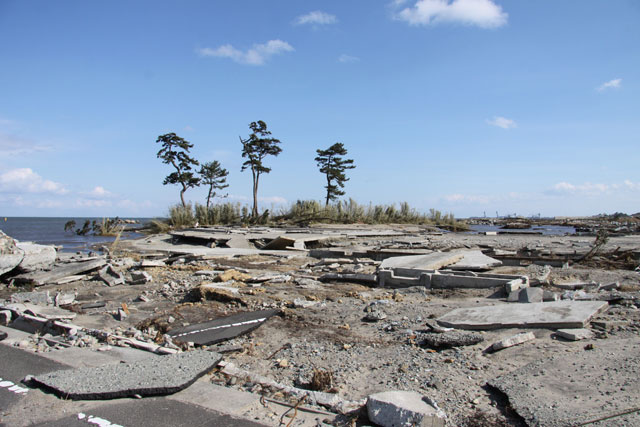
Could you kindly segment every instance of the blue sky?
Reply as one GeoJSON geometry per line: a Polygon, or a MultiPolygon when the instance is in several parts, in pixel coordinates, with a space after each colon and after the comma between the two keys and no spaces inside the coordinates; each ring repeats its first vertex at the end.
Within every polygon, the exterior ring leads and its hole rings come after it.
{"type": "MultiPolygon", "coordinates": [[[[362,204],[406,202],[421,210],[440,209],[461,217],[500,214],[584,215],[640,211],[640,2],[635,0],[523,1],[512,0],[300,1],[115,1],[109,2],[0,0],[0,216],[162,216],[179,198],[179,187],[161,185],[171,169],[156,158],[158,136],[172,131],[195,144],[191,154],[201,161],[219,160],[229,171],[228,201],[250,203],[251,173],[239,171],[242,163],[240,137],[247,137],[251,121],[263,120],[282,143],[282,154],[265,162],[274,169],[260,183],[261,208],[273,208],[303,199],[324,199],[324,181],[314,161],[315,150],[342,141],[357,167],[347,173],[346,194],[362,204]]],[[[205,188],[187,190],[186,199],[204,203],[205,188]]]]}

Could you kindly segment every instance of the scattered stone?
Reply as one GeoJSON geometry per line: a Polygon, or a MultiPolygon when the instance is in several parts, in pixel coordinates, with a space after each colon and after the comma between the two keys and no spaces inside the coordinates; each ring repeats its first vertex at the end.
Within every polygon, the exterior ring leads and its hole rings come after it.
{"type": "Polygon", "coordinates": [[[379,267],[381,269],[394,269],[399,268],[408,269],[431,270],[437,270],[441,268],[455,263],[463,259],[464,255],[463,251],[457,251],[455,252],[436,252],[424,255],[398,256],[385,259],[379,267]]]}
{"type": "Polygon", "coordinates": [[[563,338],[568,340],[575,341],[586,339],[590,339],[593,337],[593,333],[590,329],[581,328],[579,329],[560,329],[555,332],[556,336],[563,338]]]}
{"type": "Polygon", "coordinates": [[[0,276],[16,268],[20,264],[24,257],[24,252],[22,249],[18,248],[15,240],[5,234],[0,229],[0,276]]]}
{"type": "Polygon", "coordinates": [[[409,426],[441,427],[445,426],[446,417],[443,411],[439,409],[432,400],[412,391],[391,391],[373,394],[369,396],[367,400],[367,411],[370,421],[384,427],[409,426]]]}
{"type": "Polygon", "coordinates": [[[535,335],[531,332],[521,333],[505,339],[493,343],[491,347],[491,351],[497,351],[514,346],[519,345],[531,340],[535,339],[535,335]]]}
{"type": "Polygon", "coordinates": [[[377,322],[383,320],[387,318],[387,316],[383,311],[376,309],[373,310],[368,312],[367,312],[363,319],[363,321],[370,322],[377,322]]]}
{"type": "Polygon", "coordinates": [[[128,317],[128,316],[125,310],[121,308],[119,308],[116,313],[115,318],[116,320],[121,321],[122,321],[128,317]]]}
{"type": "Polygon", "coordinates": [[[316,301],[311,301],[304,299],[298,298],[293,300],[293,307],[296,308],[307,308],[312,307],[318,304],[318,302],[316,301]]]}
{"type": "Polygon", "coordinates": [[[100,257],[95,259],[91,259],[86,261],[75,261],[67,264],[57,265],[50,271],[40,271],[23,274],[13,277],[19,283],[30,283],[36,286],[41,286],[48,283],[52,283],[64,278],[95,270],[102,267],[106,264],[106,258],[100,257]]]}
{"type": "Polygon", "coordinates": [[[141,361],[127,364],[111,364],[93,368],[83,368],[58,371],[34,377],[32,381],[36,384],[66,399],[79,400],[109,399],[124,397],[163,395],[172,394],[187,387],[212,369],[221,359],[221,355],[207,351],[192,351],[170,355],[150,357],[141,361]]]}
{"type": "Polygon", "coordinates": [[[1,341],[7,338],[8,336],[8,334],[6,332],[0,331],[0,341],[1,341]]]}
{"type": "Polygon", "coordinates": [[[294,281],[296,284],[298,286],[305,289],[319,289],[323,288],[323,287],[322,283],[316,280],[307,278],[295,278],[294,281]]]}
{"type": "Polygon", "coordinates": [[[614,282],[612,283],[600,286],[600,290],[614,290],[619,288],[620,286],[619,282],[614,282]]]}
{"type": "Polygon", "coordinates": [[[149,302],[150,300],[147,296],[143,295],[140,295],[138,298],[139,301],[144,302],[149,302]]]}

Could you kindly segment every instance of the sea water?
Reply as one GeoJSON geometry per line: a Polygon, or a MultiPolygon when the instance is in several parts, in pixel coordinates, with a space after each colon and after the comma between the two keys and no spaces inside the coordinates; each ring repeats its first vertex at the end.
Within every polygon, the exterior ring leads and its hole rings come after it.
{"type": "MultiPolygon", "coordinates": [[[[75,218],[67,217],[0,217],[0,230],[9,236],[19,241],[31,241],[39,244],[60,246],[63,252],[89,251],[93,245],[114,242],[115,236],[78,235],[73,231],[65,231],[64,227],[67,222],[73,219],[76,223],[75,229],[81,228],[86,220],[101,222],[102,218],[79,217],[75,218]]],[[[121,234],[121,239],[128,239],[140,237],[139,233],[127,231],[121,234]]],[[[142,225],[148,222],[149,218],[135,218],[142,225]]]]}

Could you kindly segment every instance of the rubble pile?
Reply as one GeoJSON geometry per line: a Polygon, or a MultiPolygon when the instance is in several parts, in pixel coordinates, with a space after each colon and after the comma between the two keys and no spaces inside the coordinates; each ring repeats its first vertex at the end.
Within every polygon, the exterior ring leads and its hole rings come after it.
{"type": "MultiPolygon", "coordinates": [[[[252,392],[301,410],[333,415],[326,420],[335,425],[348,425],[352,420],[383,425],[428,422],[434,425],[474,425],[474,420],[491,419],[504,425],[547,425],[573,425],[633,407],[640,391],[617,367],[633,363],[612,357],[605,348],[634,348],[640,345],[640,272],[636,271],[640,242],[638,235],[611,237],[598,256],[606,258],[607,251],[626,254],[626,264],[611,262],[605,268],[577,261],[593,249],[593,236],[493,235],[436,232],[414,226],[324,227],[291,230],[218,228],[189,230],[124,242],[105,255],[54,253],[0,235],[0,335],[14,329],[27,333],[18,340],[3,339],[2,343],[38,353],[64,352],[75,346],[106,354],[117,348],[132,347],[162,357],[209,350],[222,358],[216,370],[195,369],[209,381],[228,390],[252,392]],[[575,405],[576,398],[557,391],[581,379],[569,374],[561,382],[552,359],[588,360],[591,376],[597,377],[603,392],[591,396],[602,405],[592,405],[583,418],[575,405]],[[565,409],[551,416],[536,407],[537,399],[565,409]],[[625,388],[625,405],[611,403],[620,384],[625,388]]],[[[631,411],[615,419],[623,426],[639,422],[639,416],[631,411]]],[[[253,411],[245,415],[269,425],[278,425],[276,419],[253,411]]],[[[135,383],[109,393],[138,394],[135,383]]],[[[36,377],[35,383],[47,384],[46,377],[36,377]]],[[[151,394],[163,388],[153,386],[151,394]]]]}

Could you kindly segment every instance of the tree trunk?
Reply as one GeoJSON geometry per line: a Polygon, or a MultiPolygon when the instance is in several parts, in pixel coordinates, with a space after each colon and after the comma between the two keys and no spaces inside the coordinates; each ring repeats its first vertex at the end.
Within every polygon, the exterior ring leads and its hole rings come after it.
{"type": "Polygon", "coordinates": [[[182,203],[183,208],[186,208],[186,204],[184,198],[184,193],[185,193],[187,188],[184,185],[183,188],[180,192],[181,203],[182,203]]]}
{"type": "Polygon", "coordinates": [[[327,190],[326,201],[325,206],[328,206],[330,198],[330,191],[331,181],[329,177],[329,175],[327,172],[327,190]]]}
{"type": "Polygon", "coordinates": [[[212,186],[211,186],[208,193],[207,200],[207,210],[209,210],[210,205],[210,201],[212,193],[212,188],[213,190],[212,186]]]}
{"type": "Polygon", "coordinates": [[[252,214],[253,218],[257,218],[258,216],[258,200],[257,202],[258,186],[259,174],[254,174],[253,196],[253,205],[252,214]]]}

